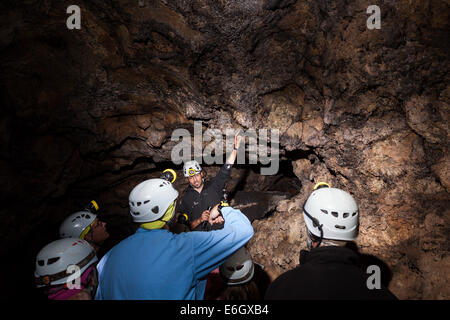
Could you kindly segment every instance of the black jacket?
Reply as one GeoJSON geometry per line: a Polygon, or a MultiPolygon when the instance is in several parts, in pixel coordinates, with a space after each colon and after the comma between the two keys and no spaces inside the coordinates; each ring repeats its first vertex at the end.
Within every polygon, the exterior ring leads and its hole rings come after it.
{"type": "Polygon", "coordinates": [[[383,286],[379,289],[368,289],[366,282],[368,277],[373,273],[367,274],[358,267],[358,257],[356,253],[348,248],[342,247],[325,246],[325,247],[314,248],[310,251],[301,250],[301,265],[296,268],[281,275],[271,284],[266,293],[265,299],[270,300],[274,300],[283,299],[288,300],[292,299],[299,300],[303,299],[326,300],[330,299],[334,300],[347,299],[357,300],[370,299],[386,299],[391,300],[396,298],[388,289],[383,286]]]}
{"type": "MultiPolygon", "coordinates": [[[[201,194],[196,191],[189,185],[184,194],[180,202],[178,209],[179,212],[187,214],[189,223],[199,218],[204,211],[213,207],[221,201],[223,196],[223,190],[228,179],[229,179],[232,166],[225,163],[214,178],[209,181],[205,182],[201,194]]],[[[211,226],[208,222],[204,222],[195,229],[197,231],[202,230],[204,231],[211,230],[211,226]]],[[[213,225],[214,229],[223,227],[223,223],[219,225],[213,225]]]]}

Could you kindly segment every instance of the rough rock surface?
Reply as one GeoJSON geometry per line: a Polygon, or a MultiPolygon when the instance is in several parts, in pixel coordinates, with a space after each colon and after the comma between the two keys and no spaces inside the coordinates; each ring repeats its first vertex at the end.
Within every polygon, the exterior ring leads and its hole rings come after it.
{"type": "MultiPolygon", "coordinates": [[[[0,51],[1,55],[0,98],[2,113],[0,120],[0,164],[2,204],[0,211],[0,236],[2,251],[12,256],[3,266],[9,274],[27,274],[6,280],[16,287],[31,286],[34,254],[55,237],[58,225],[66,215],[93,198],[98,200],[111,225],[119,225],[127,220],[127,198],[132,186],[168,167],[182,168],[171,163],[171,152],[176,142],[170,140],[174,129],[184,128],[193,133],[195,120],[203,120],[203,129],[278,129],[280,133],[281,175],[296,175],[298,195],[280,202],[275,213],[253,223],[256,233],[249,245],[252,253],[273,278],[298,264],[298,252],[305,244],[301,205],[316,182],[325,180],[352,193],[358,201],[361,213],[361,232],[357,243],[361,252],[378,256],[392,271],[391,290],[401,299],[449,299],[449,207],[450,202],[449,151],[449,1],[421,1],[393,0],[378,1],[381,11],[381,29],[369,30],[366,26],[368,1],[342,0],[333,1],[257,0],[245,1],[189,0],[78,0],[82,15],[81,30],[67,30],[66,25],[68,2],[47,0],[7,1],[0,3],[0,51]]],[[[287,186],[278,179],[240,172],[247,180],[246,190],[277,191],[287,186]]],[[[176,188],[186,187],[180,178],[176,188]]]]}

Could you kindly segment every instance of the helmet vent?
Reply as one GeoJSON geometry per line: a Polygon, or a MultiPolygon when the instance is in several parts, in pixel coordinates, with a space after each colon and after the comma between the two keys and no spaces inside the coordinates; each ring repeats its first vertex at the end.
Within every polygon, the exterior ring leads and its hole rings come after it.
{"type": "Polygon", "coordinates": [[[320,210],[325,214],[328,214],[328,211],[323,209],[320,210]]]}
{"type": "Polygon", "coordinates": [[[338,212],[332,211],[331,214],[335,217],[337,218],[338,216],[338,212]]]}
{"type": "Polygon", "coordinates": [[[335,228],[343,230],[347,229],[346,228],[345,226],[335,225],[335,228]]]}
{"type": "Polygon", "coordinates": [[[47,265],[50,265],[56,262],[61,258],[59,257],[56,257],[48,259],[47,265]]]}
{"type": "Polygon", "coordinates": [[[242,263],[241,265],[233,266],[228,266],[226,267],[229,271],[234,272],[234,271],[238,271],[244,268],[244,266],[242,263]]]}
{"type": "Polygon", "coordinates": [[[146,200],[145,202],[144,200],[144,204],[148,204],[146,203],[150,202],[150,200],[146,200]]]}
{"type": "Polygon", "coordinates": [[[141,202],[137,202],[137,206],[140,206],[142,203],[141,202]]]}
{"type": "Polygon", "coordinates": [[[346,218],[350,215],[348,214],[350,213],[346,212],[344,213],[343,214],[343,218],[346,218]]]}
{"type": "Polygon", "coordinates": [[[357,212],[358,211],[353,212],[352,216],[354,216],[358,213],[357,212]]]}
{"type": "Polygon", "coordinates": [[[44,260],[38,260],[38,265],[40,266],[44,266],[44,260]]]}
{"type": "Polygon", "coordinates": [[[85,218],[90,219],[91,218],[90,215],[86,215],[85,218]]]}
{"type": "Polygon", "coordinates": [[[138,212],[132,212],[134,216],[135,215],[140,215],[140,213],[138,212]]]}
{"type": "Polygon", "coordinates": [[[151,209],[153,213],[157,214],[159,211],[159,206],[156,206],[151,209]]]}

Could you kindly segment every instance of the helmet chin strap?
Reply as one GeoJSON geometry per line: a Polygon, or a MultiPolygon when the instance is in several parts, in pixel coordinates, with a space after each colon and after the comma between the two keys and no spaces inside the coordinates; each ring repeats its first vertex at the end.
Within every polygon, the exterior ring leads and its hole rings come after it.
{"type": "MultiPolygon", "coordinates": [[[[99,242],[97,242],[93,240],[93,236],[91,234],[91,240],[85,238],[84,240],[88,241],[91,244],[98,247],[101,247],[103,243],[103,241],[99,242]]],[[[97,250],[98,250],[98,248],[94,248],[97,250]]]]}
{"type": "Polygon", "coordinates": [[[81,234],[80,238],[85,240],[92,244],[97,246],[100,247],[101,245],[101,243],[99,243],[93,240],[93,230],[91,226],[91,224],[84,232],[83,230],[82,236],[81,234]],[[90,235],[90,239],[86,238],[89,236],[87,235],[90,235]],[[87,233],[86,231],[87,229],[87,233]]]}
{"type": "Polygon", "coordinates": [[[156,229],[161,229],[165,224],[170,222],[175,215],[174,216],[175,208],[175,202],[177,201],[173,201],[172,203],[166,211],[163,217],[155,221],[153,221],[141,224],[140,226],[145,229],[149,230],[156,229]]]}
{"type": "MultiPolygon", "coordinates": [[[[311,219],[312,222],[314,227],[319,229],[320,233],[320,237],[318,243],[316,247],[319,247],[322,242],[323,236],[323,224],[320,224],[319,220],[311,216],[305,209],[306,201],[305,201],[303,205],[303,211],[306,216],[311,219]]],[[[308,240],[306,244],[312,247],[312,243],[308,244],[308,240]]],[[[307,238],[311,241],[311,239],[307,238]]]]}
{"type": "Polygon", "coordinates": [[[176,223],[175,214],[173,214],[171,218],[166,222],[166,226],[168,227],[169,231],[171,231],[175,224],[176,223]]]}

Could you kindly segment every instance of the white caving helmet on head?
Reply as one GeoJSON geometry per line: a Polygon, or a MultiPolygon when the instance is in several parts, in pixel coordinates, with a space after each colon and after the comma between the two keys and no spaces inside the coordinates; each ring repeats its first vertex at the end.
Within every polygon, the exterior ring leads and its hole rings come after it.
{"type": "Polygon", "coordinates": [[[167,210],[178,197],[178,192],[169,181],[159,178],[153,178],[139,183],[131,192],[129,196],[130,213],[134,221],[134,222],[143,223],[155,221],[163,217],[167,210]]]}
{"type": "Polygon", "coordinates": [[[254,264],[252,260],[251,256],[248,251],[245,247],[241,247],[241,248],[228,258],[224,264],[219,267],[219,271],[224,281],[228,285],[234,285],[243,284],[249,282],[253,278],[254,272],[254,264]]]}
{"type": "Polygon", "coordinates": [[[354,198],[348,193],[338,188],[322,187],[313,191],[306,201],[303,207],[303,215],[308,231],[315,236],[325,239],[349,241],[355,240],[358,234],[359,220],[359,212],[357,204],[354,198]]]}
{"type": "Polygon", "coordinates": [[[77,265],[80,269],[80,275],[93,264],[98,261],[95,250],[91,247],[87,241],[77,238],[65,238],[51,242],[41,249],[36,258],[35,274],[35,280],[37,288],[41,287],[57,285],[66,283],[71,273],[67,273],[69,265],[77,265]]]}
{"type": "Polygon", "coordinates": [[[97,215],[86,210],[87,211],[82,211],[76,212],[68,216],[62,223],[59,229],[59,234],[61,238],[66,238],[71,237],[84,239],[84,236],[89,232],[91,225],[97,217],[97,215]]]}
{"type": "Polygon", "coordinates": [[[184,175],[185,177],[189,177],[194,175],[202,171],[202,169],[198,162],[196,160],[192,160],[184,163],[183,169],[184,175]]]}

